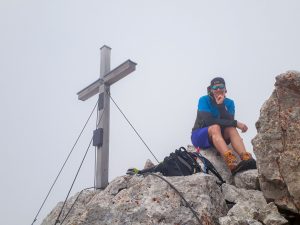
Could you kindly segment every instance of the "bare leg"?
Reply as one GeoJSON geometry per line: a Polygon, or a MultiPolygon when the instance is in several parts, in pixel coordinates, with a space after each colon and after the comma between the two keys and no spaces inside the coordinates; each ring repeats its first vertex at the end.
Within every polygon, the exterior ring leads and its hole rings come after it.
{"type": "Polygon", "coordinates": [[[219,125],[211,125],[213,126],[209,126],[208,131],[209,138],[211,139],[217,151],[223,156],[226,151],[228,151],[228,148],[226,143],[223,138],[221,133],[221,129],[219,125]]]}
{"type": "Polygon", "coordinates": [[[246,151],[245,146],[242,139],[239,134],[236,128],[234,127],[226,127],[224,131],[224,137],[227,141],[228,138],[231,142],[232,146],[235,152],[236,151],[241,157],[246,151]]]}
{"type": "Polygon", "coordinates": [[[226,164],[230,170],[231,171],[232,171],[236,168],[237,164],[237,159],[235,155],[233,154],[232,150],[228,149],[228,147],[222,135],[220,126],[218,125],[213,125],[208,128],[208,132],[209,136],[218,152],[221,154],[226,164]]]}

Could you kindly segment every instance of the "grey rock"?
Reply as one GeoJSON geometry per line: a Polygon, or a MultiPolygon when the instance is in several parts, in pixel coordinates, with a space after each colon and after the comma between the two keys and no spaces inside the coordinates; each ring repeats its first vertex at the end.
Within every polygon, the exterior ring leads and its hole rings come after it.
{"type": "Polygon", "coordinates": [[[258,171],[256,169],[254,170],[249,170],[237,173],[234,177],[234,185],[238,188],[251,189],[256,190],[260,190],[258,175],[258,171]]]}
{"type": "Polygon", "coordinates": [[[221,217],[219,220],[220,225],[261,225],[263,224],[259,222],[259,221],[251,219],[243,219],[233,216],[224,216],[226,217],[221,217]]]}
{"type": "Polygon", "coordinates": [[[222,187],[222,189],[225,199],[231,202],[237,203],[244,202],[252,202],[252,206],[253,204],[256,208],[260,208],[262,206],[267,204],[262,192],[257,190],[248,190],[240,188],[238,188],[232,185],[227,184],[223,184],[222,187]]]}
{"type": "MultiPolygon", "coordinates": [[[[78,225],[111,224],[198,224],[198,223],[191,211],[185,204],[177,193],[166,183],[162,180],[149,174],[147,177],[139,176],[126,176],[117,178],[103,191],[90,192],[84,201],[80,198],[74,207],[64,224],[69,225],[74,224],[78,225]]],[[[198,214],[203,224],[218,224],[218,218],[226,215],[228,210],[220,188],[216,183],[216,178],[212,176],[201,173],[189,176],[181,177],[166,177],[184,196],[198,214]]],[[[43,222],[42,225],[49,225],[54,223],[59,211],[58,205],[43,222]]],[[[74,201],[72,197],[67,203],[68,207],[74,201]]]]}
{"type": "Polygon", "coordinates": [[[223,193],[226,200],[236,203],[232,208],[228,211],[227,216],[237,218],[242,221],[249,220],[254,220],[263,222],[263,224],[268,225],[275,224],[273,225],[285,224],[288,222],[284,217],[280,215],[275,204],[271,203],[267,204],[266,200],[265,200],[261,191],[255,190],[249,190],[238,188],[232,185],[224,184],[222,186],[223,193]]]}
{"type": "MultiPolygon", "coordinates": [[[[85,212],[87,208],[86,207],[88,203],[94,196],[95,195],[100,192],[100,193],[103,191],[96,191],[86,190],[78,193],[72,197],[68,199],[60,217],[59,220],[61,223],[65,219],[64,223],[62,224],[78,224],[83,213],[84,212],[85,212]],[[76,199],[76,204],[75,202],[74,206],[70,212],[69,216],[67,216],[68,213],[72,206],[76,199]]],[[[41,225],[54,225],[57,218],[63,205],[63,202],[59,202],[57,205],[50,213],[42,222],[41,225]]]]}
{"type": "Polygon", "coordinates": [[[144,169],[148,169],[154,167],[155,166],[153,162],[149,159],[148,158],[144,166],[144,169]]]}
{"type": "Polygon", "coordinates": [[[252,141],[254,152],[256,156],[259,175],[260,186],[267,200],[274,201],[277,206],[299,214],[300,206],[300,153],[299,155],[300,138],[300,73],[295,71],[289,71],[276,77],[275,89],[269,99],[262,106],[259,119],[256,124],[258,133],[252,141]]]}
{"type": "Polygon", "coordinates": [[[227,214],[227,216],[234,216],[240,219],[245,220],[250,219],[254,219],[258,218],[258,206],[251,201],[241,201],[233,206],[229,211],[227,214]]]}
{"type": "Polygon", "coordinates": [[[264,223],[266,225],[283,225],[288,224],[288,222],[285,218],[280,215],[276,206],[273,202],[272,202],[268,204],[263,208],[259,211],[259,215],[258,219],[264,223]]]}

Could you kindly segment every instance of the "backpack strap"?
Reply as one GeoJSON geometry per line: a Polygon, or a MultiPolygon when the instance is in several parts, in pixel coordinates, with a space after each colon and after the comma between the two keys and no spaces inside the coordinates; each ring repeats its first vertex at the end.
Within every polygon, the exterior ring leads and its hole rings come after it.
{"type": "Polygon", "coordinates": [[[184,152],[186,153],[185,155],[193,162],[194,172],[194,173],[201,172],[202,172],[202,168],[201,167],[195,158],[195,155],[194,157],[193,153],[187,151],[186,148],[182,147],[180,147],[179,150],[180,152],[184,152]]]}
{"type": "Polygon", "coordinates": [[[193,154],[197,157],[202,161],[204,165],[204,169],[205,173],[209,174],[208,173],[209,171],[213,173],[219,180],[218,184],[221,185],[224,183],[226,183],[222,178],[222,177],[218,172],[212,163],[206,158],[199,153],[194,152],[193,154]]]}
{"type": "Polygon", "coordinates": [[[174,161],[175,164],[178,169],[181,173],[182,176],[184,176],[184,174],[180,167],[175,159],[179,160],[182,164],[190,170],[191,170],[191,168],[189,164],[183,159],[181,157],[181,160],[180,160],[178,155],[176,154],[176,150],[175,153],[171,153],[170,156],[174,161]],[[182,162],[183,160],[184,162],[184,163],[182,162]]]}
{"type": "Polygon", "coordinates": [[[184,159],[180,156],[178,155],[176,155],[177,159],[191,171],[193,171],[193,167],[184,159]]]}

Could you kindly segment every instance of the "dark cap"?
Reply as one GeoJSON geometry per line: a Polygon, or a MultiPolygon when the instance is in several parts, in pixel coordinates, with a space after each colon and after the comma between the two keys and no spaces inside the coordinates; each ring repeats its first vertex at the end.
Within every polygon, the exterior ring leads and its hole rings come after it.
{"type": "Polygon", "coordinates": [[[218,84],[222,84],[226,85],[225,82],[225,80],[224,79],[220,77],[217,77],[213,79],[212,78],[210,86],[212,86],[218,84]]]}

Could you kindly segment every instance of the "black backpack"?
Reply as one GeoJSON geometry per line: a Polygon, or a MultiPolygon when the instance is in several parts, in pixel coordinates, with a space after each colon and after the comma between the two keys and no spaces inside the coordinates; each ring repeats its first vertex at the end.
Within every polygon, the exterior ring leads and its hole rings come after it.
{"type": "Polygon", "coordinates": [[[191,175],[195,173],[200,172],[202,171],[201,167],[196,160],[192,154],[186,151],[185,147],[180,147],[180,148],[173,153],[172,153],[167,157],[165,157],[162,163],[158,165],[159,169],[161,173],[165,176],[184,176],[191,175]]]}
{"type": "Polygon", "coordinates": [[[176,149],[175,152],[164,158],[163,162],[160,163],[156,166],[148,169],[140,170],[137,174],[143,174],[151,172],[159,172],[166,176],[185,176],[200,172],[208,173],[211,172],[220,180],[220,184],[225,183],[221,176],[217,171],[211,162],[199,153],[193,152],[188,152],[184,147],[180,147],[177,151],[176,149]],[[204,167],[203,170],[197,161],[198,157],[202,162],[204,167]]]}

